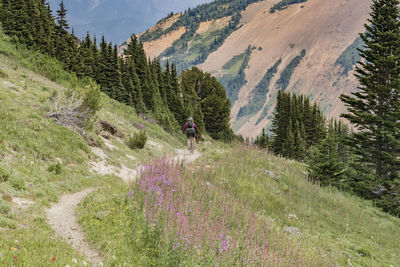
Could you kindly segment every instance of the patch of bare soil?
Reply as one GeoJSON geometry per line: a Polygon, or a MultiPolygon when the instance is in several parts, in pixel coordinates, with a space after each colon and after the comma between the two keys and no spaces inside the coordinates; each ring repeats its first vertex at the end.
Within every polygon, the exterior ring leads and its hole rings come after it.
{"type": "Polygon", "coordinates": [[[121,178],[121,179],[127,183],[129,183],[135,180],[137,171],[133,169],[127,167],[123,164],[121,164],[121,168],[118,168],[112,165],[107,164],[107,156],[105,152],[100,148],[96,147],[91,147],[92,152],[98,157],[98,161],[92,161],[89,163],[91,168],[91,171],[103,175],[114,175],[121,178]]]}
{"type": "Polygon", "coordinates": [[[90,244],[86,241],[84,232],[78,223],[75,211],[79,202],[90,193],[95,190],[92,188],[84,191],[68,195],[63,195],[60,199],[60,201],[47,210],[47,215],[49,223],[56,233],[83,255],[87,257],[89,261],[95,265],[101,265],[103,261],[103,258],[99,252],[91,247],[90,244]]]}
{"type": "Polygon", "coordinates": [[[177,149],[176,152],[176,156],[174,157],[174,161],[179,161],[179,162],[183,161],[184,162],[189,163],[194,161],[201,156],[201,153],[197,150],[196,150],[192,153],[191,153],[186,149],[177,149]]]}
{"type": "Polygon", "coordinates": [[[154,58],[160,55],[163,51],[169,47],[185,33],[186,29],[184,26],[183,26],[178,29],[161,36],[159,39],[152,41],[144,43],[143,46],[146,52],[146,55],[151,58],[154,58]]]}

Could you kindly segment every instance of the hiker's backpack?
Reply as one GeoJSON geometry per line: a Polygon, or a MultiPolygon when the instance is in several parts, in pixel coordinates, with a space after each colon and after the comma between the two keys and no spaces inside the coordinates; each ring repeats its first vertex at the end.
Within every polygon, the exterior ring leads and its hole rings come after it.
{"type": "Polygon", "coordinates": [[[192,121],[188,121],[187,127],[189,128],[193,128],[193,122],[192,121]]]}

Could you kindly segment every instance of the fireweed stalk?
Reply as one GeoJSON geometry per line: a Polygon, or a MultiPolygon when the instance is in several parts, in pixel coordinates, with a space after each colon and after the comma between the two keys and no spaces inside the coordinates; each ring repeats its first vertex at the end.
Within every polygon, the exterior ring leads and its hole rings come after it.
{"type": "Polygon", "coordinates": [[[164,244],[168,244],[169,255],[176,255],[173,257],[174,264],[184,263],[201,264],[208,264],[220,266],[230,266],[234,264],[241,266],[277,266],[281,265],[312,266],[312,262],[310,262],[302,256],[302,249],[289,242],[278,242],[278,238],[270,229],[266,222],[247,209],[244,203],[240,203],[227,192],[222,189],[205,182],[193,172],[184,169],[178,165],[165,159],[160,159],[145,167],[140,171],[139,178],[128,194],[128,201],[136,201],[139,205],[132,205],[144,213],[147,227],[152,228],[158,227],[161,234],[160,238],[164,244]]]}

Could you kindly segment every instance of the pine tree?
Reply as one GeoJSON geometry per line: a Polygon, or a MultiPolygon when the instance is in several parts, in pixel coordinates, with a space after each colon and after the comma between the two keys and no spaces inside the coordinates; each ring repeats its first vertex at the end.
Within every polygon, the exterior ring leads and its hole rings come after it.
{"type": "Polygon", "coordinates": [[[308,161],[308,166],[309,178],[314,181],[316,181],[325,186],[329,185],[333,185],[341,188],[345,188],[348,184],[346,180],[347,178],[347,168],[345,164],[340,157],[338,151],[338,141],[337,137],[332,129],[330,129],[328,135],[322,142],[317,145],[312,147],[310,153],[310,157],[308,161]]]}
{"type": "Polygon", "coordinates": [[[375,197],[380,199],[385,195],[386,202],[379,204],[386,210],[390,210],[396,214],[400,214],[399,188],[400,164],[400,40],[399,0],[374,0],[371,9],[369,24],[365,25],[366,31],[359,35],[364,43],[364,47],[359,51],[362,59],[356,69],[356,76],[360,82],[359,90],[348,95],[341,95],[341,99],[348,108],[348,113],[342,114],[344,118],[348,119],[356,128],[349,142],[357,155],[358,169],[359,175],[375,172],[376,177],[373,181],[363,182],[363,184],[372,183],[374,188],[379,188],[383,190],[375,190],[375,197]],[[393,208],[393,202],[397,204],[393,208]],[[397,198],[396,202],[392,198],[397,198]]]}
{"type": "Polygon", "coordinates": [[[291,120],[289,120],[289,124],[288,124],[286,137],[282,147],[282,150],[281,155],[288,158],[292,158],[294,156],[295,152],[295,143],[292,124],[291,120]]]}
{"type": "Polygon", "coordinates": [[[59,5],[59,9],[56,11],[57,15],[57,23],[58,25],[61,29],[65,30],[69,29],[69,26],[66,19],[67,11],[65,8],[63,1],[64,0],[62,0],[59,5]]]}

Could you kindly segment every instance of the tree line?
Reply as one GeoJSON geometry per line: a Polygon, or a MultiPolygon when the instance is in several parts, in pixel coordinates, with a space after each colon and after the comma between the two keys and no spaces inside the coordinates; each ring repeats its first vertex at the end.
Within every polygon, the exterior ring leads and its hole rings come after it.
{"type": "Polygon", "coordinates": [[[134,108],[136,112],[150,114],[167,130],[171,132],[177,131],[189,116],[194,117],[199,127],[200,132],[208,131],[213,138],[233,139],[234,135],[229,125],[230,104],[224,89],[214,77],[196,68],[185,71],[179,76],[174,63],[166,62],[163,66],[159,60],[147,58],[142,44],[134,35],[120,57],[117,45],[105,41],[104,35],[98,44],[96,38],[88,35],[81,41],[72,33],[68,33],[69,27],[66,17],[67,11],[62,0],[54,18],[48,3],[44,0],[0,0],[0,19],[4,33],[13,36],[15,42],[24,44],[29,48],[38,50],[56,58],[62,63],[65,69],[74,73],[81,79],[91,79],[100,85],[101,91],[116,100],[134,108]]]}

